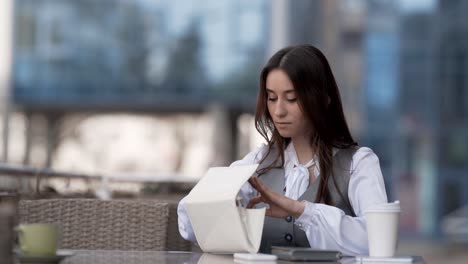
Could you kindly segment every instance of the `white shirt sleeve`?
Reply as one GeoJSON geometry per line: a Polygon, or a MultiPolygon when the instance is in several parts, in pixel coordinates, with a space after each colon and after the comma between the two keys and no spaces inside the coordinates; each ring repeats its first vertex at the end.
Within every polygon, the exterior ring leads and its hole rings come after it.
{"type": "Polygon", "coordinates": [[[362,147],[354,154],[351,171],[352,171],[348,189],[348,197],[357,217],[352,217],[347,215],[339,208],[323,204],[307,202],[304,212],[295,222],[305,233],[312,248],[337,250],[347,255],[368,255],[368,246],[366,222],[364,216],[364,211],[371,206],[382,203],[387,203],[387,197],[378,158],[371,149],[362,147]]]}
{"type": "MultiPolygon", "coordinates": [[[[178,215],[178,222],[179,232],[184,239],[194,242],[196,242],[196,238],[186,210],[185,203],[186,196],[179,203],[177,211],[178,215]]],[[[234,162],[229,166],[251,165],[252,164],[259,163],[265,154],[268,148],[264,143],[263,145],[256,150],[249,153],[242,159],[234,162]]],[[[247,181],[243,186],[239,192],[242,198],[244,203],[243,205],[246,206],[248,202],[256,193],[256,192],[247,181]]]]}

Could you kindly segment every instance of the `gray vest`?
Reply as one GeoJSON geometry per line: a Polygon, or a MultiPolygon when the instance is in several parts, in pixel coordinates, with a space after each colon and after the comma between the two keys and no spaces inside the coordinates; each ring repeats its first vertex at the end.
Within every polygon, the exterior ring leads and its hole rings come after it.
{"type": "MultiPolygon", "coordinates": [[[[265,218],[262,239],[260,248],[260,252],[265,253],[270,253],[272,246],[307,247],[311,247],[304,232],[296,226],[294,217],[289,216],[285,218],[276,218],[266,216],[265,218]]],[[[354,212],[346,204],[350,204],[348,197],[348,187],[350,178],[352,171],[350,171],[353,154],[356,152],[357,148],[352,148],[348,149],[341,149],[333,156],[333,172],[339,189],[343,195],[344,199],[338,194],[332,179],[329,179],[328,184],[333,205],[343,210],[346,215],[355,216],[354,212]]],[[[277,193],[284,193],[285,183],[284,168],[272,168],[267,172],[259,175],[259,179],[270,188],[277,193]]],[[[319,182],[319,177],[308,188],[305,192],[298,200],[305,200],[310,202],[314,202],[318,190],[319,182]]],[[[273,162],[277,155],[277,151],[273,148],[267,158],[260,164],[259,169],[267,167],[273,162]]],[[[263,203],[260,203],[255,207],[260,208],[267,206],[263,203]]]]}

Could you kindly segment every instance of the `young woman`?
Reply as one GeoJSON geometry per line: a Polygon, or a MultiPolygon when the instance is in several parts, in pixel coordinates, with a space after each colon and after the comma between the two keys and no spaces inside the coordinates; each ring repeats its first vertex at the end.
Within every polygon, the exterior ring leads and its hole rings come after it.
{"type": "MultiPolygon", "coordinates": [[[[334,250],[351,255],[368,255],[367,229],[363,211],[374,205],[387,202],[385,187],[377,156],[369,148],[359,147],[352,137],[346,122],[338,88],[330,67],[324,55],[315,47],[308,45],[302,45],[284,48],[272,56],[261,73],[255,120],[257,130],[265,139],[267,143],[241,160],[234,162],[231,166],[259,163],[258,175],[250,179],[240,191],[247,207],[262,206],[267,208],[260,252],[269,252],[272,246],[295,246],[334,250]]],[[[187,240],[196,240],[182,199],[178,209],[180,234],[187,240]]]]}

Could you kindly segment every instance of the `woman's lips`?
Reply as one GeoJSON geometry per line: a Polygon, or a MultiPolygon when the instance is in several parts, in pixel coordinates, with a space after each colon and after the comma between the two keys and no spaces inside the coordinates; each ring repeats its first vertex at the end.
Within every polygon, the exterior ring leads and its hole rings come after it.
{"type": "Polygon", "coordinates": [[[290,125],[292,123],[286,122],[276,122],[275,124],[278,126],[282,127],[290,125]]]}

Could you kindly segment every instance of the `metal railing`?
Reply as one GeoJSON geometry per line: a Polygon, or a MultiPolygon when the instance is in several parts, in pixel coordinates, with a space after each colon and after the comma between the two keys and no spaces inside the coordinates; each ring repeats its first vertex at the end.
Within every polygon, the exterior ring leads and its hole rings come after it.
{"type": "Polygon", "coordinates": [[[100,174],[70,173],[70,172],[59,171],[49,168],[36,168],[29,166],[22,166],[0,163],[0,178],[7,178],[20,180],[25,179],[35,181],[33,184],[36,193],[40,193],[39,189],[42,180],[53,179],[74,180],[72,179],[83,180],[89,183],[90,182],[99,182],[103,186],[108,186],[114,183],[148,184],[163,184],[161,188],[163,193],[168,193],[170,189],[169,185],[179,184],[185,186],[185,189],[190,189],[198,182],[198,178],[186,177],[177,174],[167,175],[137,175],[128,173],[119,175],[119,174],[108,175],[100,174]]]}
{"type": "Polygon", "coordinates": [[[0,164],[0,176],[16,176],[38,178],[36,177],[57,178],[70,178],[91,179],[100,180],[104,177],[101,175],[95,175],[75,173],[63,172],[56,171],[52,169],[48,168],[36,168],[28,166],[19,166],[1,163],[0,164]]]}
{"type": "Polygon", "coordinates": [[[116,174],[112,175],[75,173],[59,171],[54,170],[50,168],[36,168],[28,166],[19,166],[2,163],[0,163],[0,176],[17,176],[37,178],[37,177],[46,178],[67,178],[72,179],[105,180],[123,182],[143,182],[162,183],[166,182],[173,183],[196,183],[199,179],[191,177],[186,177],[175,174],[155,175],[147,176],[149,175],[138,175],[129,173],[125,174],[116,174]]]}

